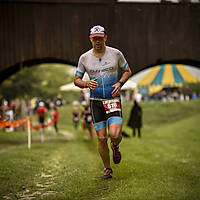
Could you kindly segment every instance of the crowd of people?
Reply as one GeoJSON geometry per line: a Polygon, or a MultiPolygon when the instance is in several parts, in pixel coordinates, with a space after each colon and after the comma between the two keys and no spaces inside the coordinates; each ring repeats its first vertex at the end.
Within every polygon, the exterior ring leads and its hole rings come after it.
{"type": "MultiPolygon", "coordinates": [[[[0,112],[1,120],[5,120],[7,121],[14,122],[15,120],[19,120],[24,119],[28,116],[36,115],[37,116],[37,122],[40,126],[40,132],[43,134],[46,123],[47,124],[48,120],[52,120],[54,125],[55,131],[55,133],[58,133],[58,128],[57,124],[59,120],[59,113],[57,107],[62,105],[62,103],[61,99],[57,98],[52,101],[44,101],[43,99],[35,97],[27,101],[23,99],[8,100],[4,99],[1,100],[0,108],[0,112]]],[[[8,131],[20,130],[24,130],[25,128],[23,124],[22,126],[13,128],[15,127],[9,126],[10,127],[5,127],[5,131],[10,132],[8,131]]]]}
{"type": "Polygon", "coordinates": [[[176,87],[166,87],[164,88],[160,91],[150,95],[149,94],[142,91],[141,93],[140,91],[136,94],[139,98],[140,99],[146,101],[156,100],[161,101],[174,101],[178,100],[183,101],[195,100],[200,98],[200,97],[197,92],[192,90],[187,84],[183,89],[176,87]]]}

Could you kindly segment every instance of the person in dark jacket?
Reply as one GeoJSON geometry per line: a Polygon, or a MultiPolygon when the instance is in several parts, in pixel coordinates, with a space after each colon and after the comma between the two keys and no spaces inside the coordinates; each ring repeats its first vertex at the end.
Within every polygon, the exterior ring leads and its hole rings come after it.
{"type": "Polygon", "coordinates": [[[141,135],[142,121],[142,109],[137,102],[138,101],[134,101],[134,105],[131,111],[130,116],[128,122],[128,124],[127,125],[132,128],[133,128],[133,137],[137,136],[136,135],[136,128],[138,132],[138,136],[140,139],[141,135]]]}

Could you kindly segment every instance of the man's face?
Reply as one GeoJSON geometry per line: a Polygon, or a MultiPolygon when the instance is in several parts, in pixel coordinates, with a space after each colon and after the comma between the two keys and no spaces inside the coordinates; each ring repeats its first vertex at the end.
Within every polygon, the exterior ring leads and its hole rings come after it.
{"type": "Polygon", "coordinates": [[[90,38],[90,40],[94,49],[98,51],[103,49],[105,47],[105,43],[107,39],[107,36],[103,36],[105,37],[96,37],[90,38]]]}

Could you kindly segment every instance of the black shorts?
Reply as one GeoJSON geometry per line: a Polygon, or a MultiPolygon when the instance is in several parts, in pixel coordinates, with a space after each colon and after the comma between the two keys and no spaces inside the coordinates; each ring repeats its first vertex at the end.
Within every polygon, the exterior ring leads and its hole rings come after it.
{"type": "Polygon", "coordinates": [[[112,99],[110,100],[90,100],[90,104],[92,116],[93,124],[94,122],[94,127],[96,131],[106,127],[106,121],[107,123],[107,120],[109,125],[113,123],[123,124],[122,123],[122,110],[121,103],[120,99],[112,99]]]}
{"type": "Polygon", "coordinates": [[[39,116],[39,120],[40,124],[44,124],[45,118],[44,120],[44,116],[39,116]]]}

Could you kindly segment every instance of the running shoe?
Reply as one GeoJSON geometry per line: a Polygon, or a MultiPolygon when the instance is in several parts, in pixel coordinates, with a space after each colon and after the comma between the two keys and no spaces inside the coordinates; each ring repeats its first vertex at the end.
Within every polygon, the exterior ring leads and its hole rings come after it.
{"type": "Polygon", "coordinates": [[[110,168],[105,168],[104,171],[104,175],[100,178],[104,179],[107,179],[112,178],[112,169],[110,168]]]}
{"type": "Polygon", "coordinates": [[[121,153],[119,149],[119,145],[115,145],[115,144],[111,142],[111,148],[113,152],[113,161],[115,164],[119,164],[121,160],[121,153]]]}

